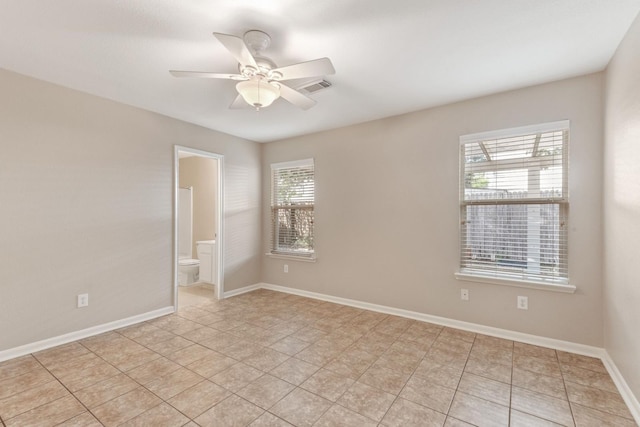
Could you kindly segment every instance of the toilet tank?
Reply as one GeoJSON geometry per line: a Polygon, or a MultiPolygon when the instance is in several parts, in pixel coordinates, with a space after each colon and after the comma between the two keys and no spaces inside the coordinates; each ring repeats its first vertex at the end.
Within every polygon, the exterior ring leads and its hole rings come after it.
{"type": "Polygon", "coordinates": [[[199,273],[200,281],[206,283],[215,284],[217,273],[215,240],[206,240],[202,241],[197,241],[196,243],[198,259],[200,260],[200,269],[199,273]]]}

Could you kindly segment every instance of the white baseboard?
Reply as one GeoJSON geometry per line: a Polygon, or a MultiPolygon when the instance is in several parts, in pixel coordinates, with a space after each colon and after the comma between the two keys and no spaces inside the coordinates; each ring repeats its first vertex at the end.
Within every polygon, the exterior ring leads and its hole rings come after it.
{"type": "Polygon", "coordinates": [[[169,314],[175,311],[173,306],[170,306],[145,313],[114,321],[58,336],[17,347],[6,350],[0,351],[0,362],[40,351],[60,345],[75,341],[106,332],[169,314]]]}
{"type": "Polygon", "coordinates": [[[223,298],[227,298],[238,295],[253,291],[262,288],[262,284],[258,282],[258,284],[251,285],[236,289],[228,291],[223,292],[223,298]]]}
{"type": "Polygon", "coordinates": [[[620,393],[628,407],[637,424],[640,424],[640,403],[637,397],[635,396],[613,360],[607,351],[603,350],[603,355],[602,360],[613,381],[617,387],[620,393]]]}

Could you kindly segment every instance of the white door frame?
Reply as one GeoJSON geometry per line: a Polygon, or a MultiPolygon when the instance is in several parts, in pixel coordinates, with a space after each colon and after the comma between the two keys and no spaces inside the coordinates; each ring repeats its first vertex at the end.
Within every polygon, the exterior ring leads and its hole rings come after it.
{"type": "Polygon", "coordinates": [[[217,160],[218,165],[217,170],[217,188],[215,218],[217,226],[216,229],[216,260],[217,264],[216,273],[216,289],[217,293],[216,297],[220,300],[224,295],[224,155],[187,147],[175,145],[174,150],[174,241],[174,273],[173,277],[174,293],[174,307],[177,312],[178,308],[178,202],[179,180],[179,152],[189,153],[198,156],[217,160]]]}

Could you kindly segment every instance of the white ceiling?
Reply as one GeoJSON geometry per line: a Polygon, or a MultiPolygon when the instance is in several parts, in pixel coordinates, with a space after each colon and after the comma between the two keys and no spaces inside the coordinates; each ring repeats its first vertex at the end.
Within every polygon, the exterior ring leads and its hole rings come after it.
{"type": "Polygon", "coordinates": [[[265,142],[409,112],[502,91],[603,70],[640,9],[640,0],[201,0],[0,0],[0,67],[248,139],[265,142]],[[236,62],[212,35],[212,31],[242,36],[248,29],[260,29],[272,35],[272,45],[266,53],[280,66],[323,57],[331,58],[337,73],[327,77],[334,87],[312,95],[319,104],[304,112],[281,99],[262,111],[228,109],[236,94],[233,81],[202,79],[179,79],[169,76],[168,69],[237,72],[236,62]]]}

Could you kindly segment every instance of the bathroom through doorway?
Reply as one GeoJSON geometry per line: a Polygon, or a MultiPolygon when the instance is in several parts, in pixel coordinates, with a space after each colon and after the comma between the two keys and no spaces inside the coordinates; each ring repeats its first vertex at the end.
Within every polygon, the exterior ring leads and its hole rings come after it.
{"type": "Polygon", "coordinates": [[[223,181],[224,156],[219,154],[182,146],[175,146],[174,156],[174,305],[176,310],[185,306],[205,303],[209,300],[222,298],[224,294],[223,253],[224,188],[223,181]]]}

